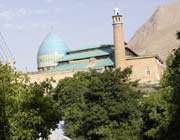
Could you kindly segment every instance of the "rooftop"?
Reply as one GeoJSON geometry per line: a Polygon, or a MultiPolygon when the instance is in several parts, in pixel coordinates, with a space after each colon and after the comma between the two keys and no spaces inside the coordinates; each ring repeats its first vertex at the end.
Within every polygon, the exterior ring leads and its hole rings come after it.
{"type": "Polygon", "coordinates": [[[109,58],[103,58],[105,59],[101,59],[91,62],[87,61],[74,64],[62,64],[54,68],[49,70],[48,72],[59,72],[74,71],[81,70],[96,69],[103,68],[109,66],[113,66],[114,64],[114,62],[109,58]]]}
{"type": "Polygon", "coordinates": [[[102,50],[99,49],[95,50],[91,50],[83,52],[69,54],[64,56],[59,62],[61,62],[73,60],[78,60],[83,59],[96,57],[101,56],[106,56],[110,54],[109,52],[102,50]]]}

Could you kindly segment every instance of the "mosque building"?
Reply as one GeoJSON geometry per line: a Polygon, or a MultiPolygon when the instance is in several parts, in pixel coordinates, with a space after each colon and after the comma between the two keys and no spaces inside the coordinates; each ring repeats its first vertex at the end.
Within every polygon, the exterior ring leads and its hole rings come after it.
{"type": "Polygon", "coordinates": [[[54,78],[55,80],[59,80],[68,77],[72,77],[74,73],[81,71],[88,71],[92,69],[102,72],[107,69],[115,69],[119,68],[123,69],[127,67],[132,67],[132,74],[130,77],[131,80],[138,80],[142,83],[159,83],[159,81],[164,69],[164,66],[162,62],[159,57],[155,56],[140,56],[136,53],[126,46],[127,45],[124,41],[123,22],[123,17],[120,13],[118,9],[115,9],[112,17],[113,21],[113,25],[114,43],[113,45],[104,45],[97,47],[87,48],[75,50],[70,50],[64,41],[55,34],[56,33],[50,32],[41,44],[39,50],[38,49],[37,62],[38,72],[28,74],[32,82],[36,81],[40,82],[48,78],[54,78]]]}

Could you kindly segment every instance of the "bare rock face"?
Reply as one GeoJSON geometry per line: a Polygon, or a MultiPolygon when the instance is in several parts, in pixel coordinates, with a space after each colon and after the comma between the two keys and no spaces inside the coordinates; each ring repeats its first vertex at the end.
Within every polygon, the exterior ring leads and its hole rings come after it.
{"type": "Polygon", "coordinates": [[[127,46],[140,55],[158,55],[164,62],[166,59],[172,51],[174,49],[178,48],[180,45],[180,41],[178,40],[176,35],[177,31],[180,31],[180,2],[178,3],[177,3],[161,6],[157,9],[151,18],[137,31],[129,42],[127,46]]]}

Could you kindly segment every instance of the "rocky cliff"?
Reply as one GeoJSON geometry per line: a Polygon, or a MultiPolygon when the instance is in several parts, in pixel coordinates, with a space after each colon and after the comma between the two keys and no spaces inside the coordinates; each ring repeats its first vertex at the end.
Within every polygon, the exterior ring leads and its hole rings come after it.
{"type": "Polygon", "coordinates": [[[180,2],[177,3],[165,5],[159,7],[148,21],[138,30],[137,31],[129,42],[128,45],[129,48],[141,55],[159,55],[162,60],[165,61],[167,57],[172,51],[174,49],[180,46],[180,41],[178,40],[176,35],[177,31],[180,31],[180,2]]]}

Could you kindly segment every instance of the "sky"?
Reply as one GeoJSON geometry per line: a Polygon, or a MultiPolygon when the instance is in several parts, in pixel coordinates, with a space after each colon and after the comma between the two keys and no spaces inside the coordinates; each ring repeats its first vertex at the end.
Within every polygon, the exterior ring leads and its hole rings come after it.
{"type": "Polygon", "coordinates": [[[84,48],[98,46],[102,44],[111,44],[113,40],[112,39],[112,21],[113,9],[117,7],[120,9],[121,13],[124,17],[124,23],[125,41],[128,42],[135,32],[144,22],[150,18],[155,10],[159,5],[165,4],[174,1],[172,0],[0,0],[0,31],[3,35],[5,39],[10,50],[14,57],[16,62],[15,66],[17,70],[25,71],[37,71],[37,66],[36,62],[38,48],[43,40],[47,34],[53,30],[57,35],[65,41],[70,49],[84,48]]]}

